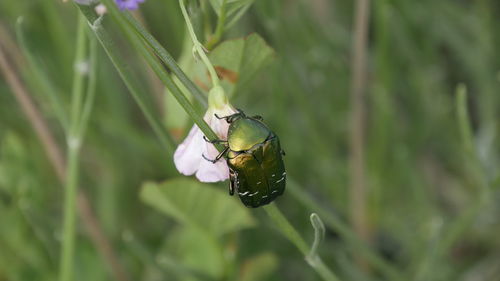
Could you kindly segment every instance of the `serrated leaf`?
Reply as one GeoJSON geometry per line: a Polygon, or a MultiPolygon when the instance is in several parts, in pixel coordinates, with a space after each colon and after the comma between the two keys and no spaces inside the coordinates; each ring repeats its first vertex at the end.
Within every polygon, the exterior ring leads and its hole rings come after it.
{"type": "Polygon", "coordinates": [[[204,230],[215,236],[235,231],[255,225],[255,221],[247,208],[245,207],[235,198],[228,196],[226,192],[216,188],[209,184],[204,184],[189,178],[177,178],[160,184],[154,183],[145,183],[142,187],[140,196],[142,200],[159,211],[175,219],[181,223],[204,230]]]}

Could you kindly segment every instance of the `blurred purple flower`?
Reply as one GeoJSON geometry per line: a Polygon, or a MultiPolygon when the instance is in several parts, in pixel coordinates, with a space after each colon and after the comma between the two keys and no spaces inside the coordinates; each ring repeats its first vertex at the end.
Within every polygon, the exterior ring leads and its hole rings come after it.
{"type": "Polygon", "coordinates": [[[90,5],[98,1],[96,0],[73,0],[79,4],[86,5],[90,5]]]}
{"type": "Polygon", "coordinates": [[[144,2],[146,0],[115,0],[115,1],[120,9],[123,10],[127,9],[128,10],[133,10],[138,9],[140,3],[144,2]]]}

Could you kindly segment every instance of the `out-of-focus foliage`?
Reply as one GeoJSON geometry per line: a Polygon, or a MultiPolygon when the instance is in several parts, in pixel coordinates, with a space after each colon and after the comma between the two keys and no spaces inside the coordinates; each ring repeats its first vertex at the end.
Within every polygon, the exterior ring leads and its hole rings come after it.
{"type": "Polygon", "coordinates": [[[225,234],[234,232],[254,225],[255,223],[250,214],[249,210],[234,200],[226,200],[226,193],[221,190],[217,190],[212,187],[190,179],[172,179],[161,185],[147,183],[142,187],[141,198],[150,205],[158,209],[164,213],[174,218],[180,222],[201,230],[215,237],[225,234]]]}
{"type": "MultiPolygon", "coordinates": [[[[404,280],[496,280],[500,274],[500,219],[500,157],[500,109],[499,2],[491,0],[464,1],[448,0],[372,0],[368,47],[368,79],[366,129],[366,160],[369,224],[373,251],[397,270],[404,280]],[[455,97],[456,88],[461,82],[468,88],[467,109],[472,119],[473,155],[467,153],[460,134],[455,97]],[[481,193],[481,182],[487,182],[487,194],[481,193]]],[[[227,182],[207,185],[180,176],[173,166],[171,154],[165,152],[104,52],[99,48],[97,95],[82,153],[80,187],[90,195],[91,204],[132,280],[321,280],[297,250],[277,232],[261,209],[244,209],[237,198],[227,196],[227,182]]],[[[223,39],[208,56],[224,70],[220,73],[229,92],[235,90],[231,102],[249,114],[259,114],[279,136],[286,155],[287,173],[314,202],[306,206],[288,190],[276,203],[307,240],[312,243],[314,233],[308,215],[320,208],[348,223],[349,152],[348,148],[353,0],[290,1],[286,0],[231,1],[228,24],[237,19],[225,33],[223,39]],[[238,76],[236,87],[230,79],[238,76]]],[[[40,143],[17,104],[5,80],[0,75],[0,280],[56,280],[62,219],[62,189],[40,143]]],[[[61,148],[66,145],[50,93],[54,93],[64,112],[69,112],[77,12],[73,3],[60,1],[0,0],[0,44],[10,51],[18,73],[48,120],[61,148]],[[15,33],[16,21],[23,16],[24,50],[15,33]]],[[[176,0],[147,0],[136,15],[191,76],[209,81],[199,61],[194,60],[185,39],[184,23],[176,0]]],[[[183,118],[161,85],[109,18],[105,18],[122,54],[143,85],[142,91],[177,138],[185,135],[192,124],[183,118]]],[[[387,280],[374,264],[360,265],[357,252],[326,219],[326,237],[318,252],[342,280],[387,280]]],[[[108,269],[91,242],[82,224],[78,227],[76,276],[78,280],[112,280],[108,269]]],[[[222,1],[211,1],[201,5],[192,0],[189,8],[201,40],[208,41],[207,26],[214,30],[222,1]]]]}

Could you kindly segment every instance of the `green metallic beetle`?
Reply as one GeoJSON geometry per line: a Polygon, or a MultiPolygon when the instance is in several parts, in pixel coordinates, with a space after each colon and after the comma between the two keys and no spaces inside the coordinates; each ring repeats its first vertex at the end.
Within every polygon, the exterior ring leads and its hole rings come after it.
{"type": "Polygon", "coordinates": [[[236,190],[241,200],[246,206],[255,208],[269,203],[284,192],[286,183],[286,174],[284,164],[282,157],[286,153],[281,149],[278,137],[262,122],[262,117],[258,116],[247,117],[240,109],[238,112],[229,116],[221,117],[214,115],[219,119],[224,119],[230,124],[228,129],[227,140],[205,140],[211,143],[222,143],[226,148],[214,159],[209,159],[202,155],[207,160],[213,163],[218,162],[223,156],[226,160],[229,167],[230,179],[229,194],[233,195],[236,190]]]}

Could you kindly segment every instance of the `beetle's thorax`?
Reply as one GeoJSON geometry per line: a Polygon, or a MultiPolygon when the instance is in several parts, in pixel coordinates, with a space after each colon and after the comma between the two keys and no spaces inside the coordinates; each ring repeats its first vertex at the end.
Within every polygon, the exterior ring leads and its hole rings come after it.
{"type": "Polygon", "coordinates": [[[261,122],[252,118],[244,117],[233,121],[229,127],[228,134],[228,140],[229,148],[234,151],[243,151],[251,149],[254,145],[259,144],[265,142],[271,133],[271,131],[261,122]]]}

